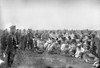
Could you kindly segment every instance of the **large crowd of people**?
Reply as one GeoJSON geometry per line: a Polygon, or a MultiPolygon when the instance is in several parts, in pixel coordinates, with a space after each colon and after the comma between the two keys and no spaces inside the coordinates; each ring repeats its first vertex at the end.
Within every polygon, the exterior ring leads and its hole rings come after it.
{"type": "Polygon", "coordinates": [[[73,30],[72,31],[64,30],[63,31],[59,30],[53,31],[55,30],[43,30],[45,31],[39,30],[41,31],[37,30],[33,30],[31,29],[25,30],[27,29],[19,30],[21,29],[16,29],[16,25],[15,27],[14,25],[10,27],[10,32],[6,29],[7,30],[3,30],[3,32],[0,38],[2,55],[7,54],[8,56],[8,61],[7,59],[8,65],[9,66],[11,66],[12,62],[13,64],[13,59],[15,55],[17,50],[19,49],[23,51],[28,50],[32,50],[34,52],[41,54],[46,52],[50,54],[57,54],[65,56],[69,56],[77,58],[81,58],[82,59],[86,62],[90,62],[93,61],[96,62],[92,65],[97,67],[100,66],[99,62],[100,58],[100,37],[98,36],[96,31],[91,31],[87,30],[87,32],[81,31],[80,32],[80,33],[77,32],[73,30]]]}

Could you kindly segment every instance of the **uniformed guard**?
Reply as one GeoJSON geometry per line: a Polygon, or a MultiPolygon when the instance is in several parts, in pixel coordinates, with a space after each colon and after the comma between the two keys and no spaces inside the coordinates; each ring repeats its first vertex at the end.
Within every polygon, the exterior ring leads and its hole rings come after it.
{"type": "Polygon", "coordinates": [[[10,27],[10,33],[7,38],[7,46],[6,50],[7,58],[7,63],[8,67],[12,67],[11,66],[13,62],[16,51],[16,47],[17,41],[15,33],[16,31],[16,25],[15,27],[14,25],[10,27]]]}

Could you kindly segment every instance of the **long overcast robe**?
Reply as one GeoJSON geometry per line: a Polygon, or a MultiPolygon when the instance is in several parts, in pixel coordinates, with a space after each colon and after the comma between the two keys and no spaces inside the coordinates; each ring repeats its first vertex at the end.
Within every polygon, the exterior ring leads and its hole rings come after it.
{"type": "Polygon", "coordinates": [[[16,47],[16,44],[17,44],[17,39],[16,39],[16,35],[15,35],[12,37],[12,35],[10,35],[7,37],[7,45],[8,45],[7,52],[10,51],[12,52],[13,50],[16,50],[14,49],[16,47]],[[12,38],[14,38],[12,39],[12,38]],[[12,42],[13,41],[13,42],[12,42]]]}
{"type": "Polygon", "coordinates": [[[25,49],[25,48],[27,44],[27,36],[26,35],[22,35],[20,38],[20,47],[21,49],[25,49]]]}

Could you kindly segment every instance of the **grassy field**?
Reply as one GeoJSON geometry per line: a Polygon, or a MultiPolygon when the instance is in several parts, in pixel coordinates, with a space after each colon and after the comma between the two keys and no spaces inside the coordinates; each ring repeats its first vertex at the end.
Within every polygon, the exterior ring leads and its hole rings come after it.
{"type": "Polygon", "coordinates": [[[66,57],[58,55],[54,55],[42,54],[37,54],[30,51],[24,51],[26,52],[21,52],[18,54],[17,54],[15,58],[14,63],[12,66],[12,68],[66,68],[70,67],[77,68],[92,68],[92,64],[86,63],[79,59],[74,58],[70,57],[66,57]]]}

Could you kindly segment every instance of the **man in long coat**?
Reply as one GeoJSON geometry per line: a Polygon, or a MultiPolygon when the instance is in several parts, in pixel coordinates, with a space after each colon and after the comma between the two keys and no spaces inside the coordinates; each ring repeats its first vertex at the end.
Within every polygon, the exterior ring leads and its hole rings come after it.
{"type": "Polygon", "coordinates": [[[7,46],[6,50],[7,58],[7,63],[8,67],[12,67],[11,66],[13,62],[16,51],[16,47],[17,41],[15,33],[16,29],[16,27],[15,26],[11,26],[10,29],[10,33],[7,38],[7,46]]]}
{"type": "Polygon", "coordinates": [[[25,49],[27,45],[27,33],[25,29],[24,29],[21,35],[20,40],[20,45],[19,43],[20,47],[21,50],[25,50],[25,49]]]}
{"type": "Polygon", "coordinates": [[[27,34],[27,38],[28,50],[30,47],[32,51],[33,45],[33,34],[31,30],[32,29],[29,29],[27,34]]]}
{"type": "Polygon", "coordinates": [[[21,32],[19,29],[17,29],[16,34],[17,41],[17,45],[19,45],[20,42],[21,32]]]}

